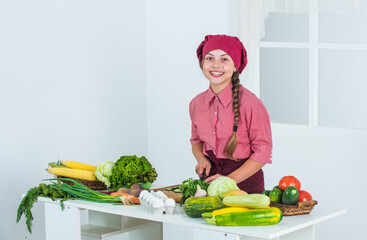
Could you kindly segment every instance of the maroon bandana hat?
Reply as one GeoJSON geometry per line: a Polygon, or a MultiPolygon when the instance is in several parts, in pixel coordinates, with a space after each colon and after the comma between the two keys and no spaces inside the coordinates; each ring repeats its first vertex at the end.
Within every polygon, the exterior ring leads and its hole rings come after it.
{"type": "Polygon", "coordinates": [[[202,61],[202,60],[207,53],[213,50],[217,50],[218,49],[222,50],[228,54],[232,59],[240,74],[247,65],[247,53],[241,41],[236,37],[225,35],[207,35],[201,43],[198,48],[196,52],[199,60],[199,65],[202,61]]]}

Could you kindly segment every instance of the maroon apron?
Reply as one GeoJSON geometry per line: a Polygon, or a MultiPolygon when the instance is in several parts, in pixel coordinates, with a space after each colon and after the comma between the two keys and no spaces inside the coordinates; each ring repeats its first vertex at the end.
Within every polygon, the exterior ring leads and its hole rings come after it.
{"type": "MultiPolygon", "coordinates": [[[[217,173],[226,176],[228,175],[238,168],[243,165],[243,163],[247,161],[247,159],[243,159],[238,161],[227,159],[218,159],[215,155],[213,151],[207,151],[208,158],[211,163],[211,169],[209,175],[210,176],[217,174],[217,173]]],[[[262,193],[264,190],[264,178],[262,169],[261,169],[255,173],[255,174],[243,181],[237,184],[240,189],[249,193],[262,193]]]]}

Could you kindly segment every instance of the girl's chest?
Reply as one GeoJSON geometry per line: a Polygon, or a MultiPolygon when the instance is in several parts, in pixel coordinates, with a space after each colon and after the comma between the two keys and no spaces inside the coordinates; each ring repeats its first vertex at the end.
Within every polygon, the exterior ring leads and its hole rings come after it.
{"type": "MultiPolygon", "coordinates": [[[[221,139],[226,139],[230,137],[233,133],[234,119],[234,115],[232,106],[225,107],[221,105],[217,104],[212,104],[209,108],[205,109],[204,108],[196,114],[195,123],[199,136],[204,137],[202,138],[211,137],[209,138],[215,137],[221,139]]],[[[240,136],[245,135],[247,138],[247,127],[243,120],[241,122],[241,115],[239,118],[238,130],[237,134],[240,136]]]]}

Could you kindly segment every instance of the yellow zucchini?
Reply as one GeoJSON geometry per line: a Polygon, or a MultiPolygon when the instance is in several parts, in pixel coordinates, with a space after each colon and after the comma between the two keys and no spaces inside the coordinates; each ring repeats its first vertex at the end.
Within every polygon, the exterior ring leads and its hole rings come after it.
{"type": "Polygon", "coordinates": [[[248,226],[265,225],[269,225],[276,224],[281,221],[283,216],[282,211],[278,208],[272,207],[267,208],[259,209],[251,209],[247,211],[243,212],[235,212],[227,213],[210,217],[204,217],[208,223],[220,226],[248,226]]]}
{"type": "Polygon", "coordinates": [[[250,208],[236,207],[228,207],[220,209],[219,209],[212,212],[206,212],[202,214],[202,217],[205,218],[211,218],[213,216],[221,215],[223,214],[235,212],[243,212],[251,210],[250,208]]]}

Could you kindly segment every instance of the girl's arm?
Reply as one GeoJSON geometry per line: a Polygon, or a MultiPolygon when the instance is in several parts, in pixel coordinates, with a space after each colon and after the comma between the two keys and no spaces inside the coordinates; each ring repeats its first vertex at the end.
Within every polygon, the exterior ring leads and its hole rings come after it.
{"type": "Polygon", "coordinates": [[[201,142],[193,144],[192,145],[192,150],[193,154],[198,162],[195,169],[196,173],[200,176],[202,173],[205,168],[205,176],[208,176],[211,168],[211,166],[210,162],[203,153],[203,143],[201,142]]]}
{"type": "MultiPolygon", "coordinates": [[[[256,161],[249,159],[237,169],[227,176],[235,180],[237,184],[245,180],[250,177],[262,168],[265,164],[265,163],[256,162],[256,161]]],[[[214,175],[209,177],[208,178],[204,180],[209,183],[223,175],[217,174],[214,175]]]]}
{"type": "Polygon", "coordinates": [[[235,182],[238,183],[239,183],[245,180],[250,177],[262,168],[265,164],[265,163],[256,162],[256,161],[249,159],[237,169],[227,176],[237,181],[235,182]]]}

